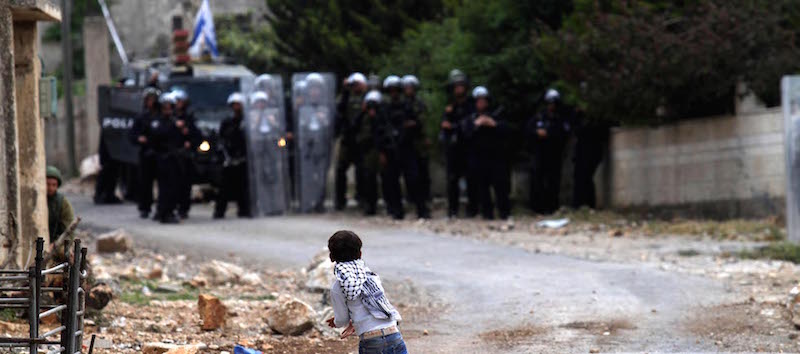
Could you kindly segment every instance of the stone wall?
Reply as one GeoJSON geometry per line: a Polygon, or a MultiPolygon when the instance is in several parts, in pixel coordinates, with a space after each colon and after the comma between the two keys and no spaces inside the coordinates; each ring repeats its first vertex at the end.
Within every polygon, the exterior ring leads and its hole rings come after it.
{"type": "Polygon", "coordinates": [[[633,209],[645,207],[657,212],[721,218],[759,216],[781,214],[785,209],[785,169],[783,119],[780,109],[776,108],[734,116],[689,120],[672,125],[655,128],[631,128],[617,129],[612,132],[607,180],[600,190],[607,192],[602,197],[605,205],[620,209],[633,209]]]}

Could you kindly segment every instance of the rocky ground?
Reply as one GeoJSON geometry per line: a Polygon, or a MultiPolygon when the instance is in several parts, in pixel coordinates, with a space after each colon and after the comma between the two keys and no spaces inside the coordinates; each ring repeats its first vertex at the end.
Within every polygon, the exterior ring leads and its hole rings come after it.
{"type": "MultiPolygon", "coordinates": [[[[92,335],[97,335],[94,353],[144,353],[148,354],[175,353],[232,353],[236,344],[268,353],[350,353],[357,347],[357,338],[339,339],[339,330],[327,327],[323,322],[333,316],[327,293],[332,266],[324,249],[310,261],[307,268],[288,271],[248,270],[235,264],[218,260],[200,260],[135,246],[123,229],[99,235],[80,229],[78,237],[90,244],[91,282],[96,291],[109,293],[113,299],[103,308],[90,310],[85,322],[88,335],[84,337],[84,346],[88,347],[92,335]]],[[[387,289],[402,298],[414,298],[414,303],[400,301],[396,304],[409,320],[419,320],[439,305],[423,300],[424,296],[407,283],[390,284],[387,289]]],[[[12,317],[0,322],[0,336],[25,336],[28,324],[12,317]]],[[[44,326],[43,332],[56,327],[55,320],[44,326]]]]}
{"type": "MultiPolygon", "coordinates": [[[[665,271],[703,276],[722,281],[728,292],[741,301],[704,308],[682,322],[692,333],[714,343],[722,351],[738,351],[744,348],[757,352],[800,352],[800,309],[797,285],[800,278],[800,267],[792,262],[744,257],[748,250],[756,249],[784,240],[785,230],[778,219],[714,221],[682,220],[659,220],[586,210],[576,211],[564,210],[553,216],[523,216],[510,221],[450,220],[442,217],[429,220],[412,220],[398,221],[382,218],[365,220],[360,223],[403,229],[425,230],[444,237],[463,237],[499,243],[521,248],[531,253],[556,254],[602,262],[631,263],[657,267],[665,271]],[[565,226],[551,228],[545,225],[546,221],[564,221],[568,221],[565,226]]],[[[486,331],[480,339],[495,344],[499,350],[505,351],[521,344],[541,344],[544,349],[551,340],[552,327],[531,325],[514,328],[486,331]]],[[[631,320],[599,319],[595,321],[561,324],[560,328],[606,336],[622,330],[636,328],[631,320]]]]}
{"type": "MultiPolygon", "coordinates": [[[[667,220],[605,212],[565,211],[553,216],[517,216],[514,221],[447,220],[438,207],[434,219],[395,221],[382,217],[364,219],[354,211],[326,214],[316,217],[326,221],[325,232],[333,225],[345,225],[372,235],[381,234],[383,242],[395,235],[417,235],[415,239],[443,239],[438,245],[473,244],[500,245],[509,250],[523,250],[531,255],[560,255],[575,259],[589,260],[592,267],[618,269],[617,264],[660,277],[659,273],[711,279],[710,284],[722,284],[724,294],[715,294],[705,301],[689,289],[663,289],[669,293],[688,293],[694,305],[688,314],[678,314],[652,306],[635,315],[610,312],[606,297],[622,295],[629,301],[650,296],[641,289],[671,286],[651,279],[641,286],[617,286],[616,281],[640,281],[623,277],[605,284],[605,292],[577,296],[589,302],[562,311],[579,314],[561,317],[560,310],[531,308],[528,320],[505,326],[473,324],[483,330],[462,339],[461,329],[448,333],[440,317],[473,318],[458,316],[428,290],[443,291],[434,279],[425,286],[397,276],[397,270],[386,288],[410,325],[404,328],[404,336],[418,347],[444,336],[474,346],[473,352],[521,353],[537,352],[597,352],[624,348],[629,351],[685,351],[687,347],[708,351],[799,352],[797,289],[800,268],[791,262],[745,257],[745,251],[779,243],[785,236],[779,219],[725,221],[667,220]],[[540,222],[569,219],[565,226],[551,228],[540,222]],[[440,324],[428,333],[427,325],[440,324]]],[[[337,334],[320,323],[331,314],[321,287],[323,274],[330,274],[320,256],[307,260],[307,267],[276,271],[277,267],[257,268],[249,261],[233,254],[220,254],[216,260],[208,257],[210,252],[186,249],[184,256],[177,247],[153,239],[169,236],[160,229],[118,216],[110,224],[124,224],[155,236],[139,240],[132,250],[119,253],[90,252],[96,276],[112,285],[115,299],[103,310],[89,315],[91,332],[99,334],[97,353],[134,353],[160,342],[158,350],[175,345],[194,345],[199,353],[231,352],[237,343],[269,353],[347,353],[356,351],[356,340],[339,341],[337,334]],[[297,325],[310,328],[297,335],[280,334],[280,324],[270,321],[270,313],[286,304],[287,295],[309,306],[310,320],[297,325]],[[198,299],[208,293],[225,305],[225,320],[218,329],[202,329],[207,322],[198,299]],[[227,274],[223,281],[216,280],[220,273],[227,274]]],[[[207,224],[203,216],[169,231],[182,234],[212,227],[211,234],[238,235],[238,240],[254,236],[248,227],[262,227],[262,222],[239,224],[207,224]]],[[[511,305],[554,303],[559,296],[550,289],[529,288],[531,299],[515,299],[511,305]]],[[[296,244],[265,237],[277,249],[291,250],[296,244]]],[[[416,276],[428,276],[427,263],[413,271],[416,276]]],[[[550,258],[544,270],[567,259],[550,258]]],[[[446,347],[436,343],[435,352],[450,353],[446,347]]],[[[291,220],[291,231],[305,221],[291,220]]],[[[512,307],[513,316],[525,318],[516,307],[512,307]]],[[[263,225],[281,226],[265,220],[263,225]]],[[[563,295],[572,296],[566,287],[563,295]]]]}

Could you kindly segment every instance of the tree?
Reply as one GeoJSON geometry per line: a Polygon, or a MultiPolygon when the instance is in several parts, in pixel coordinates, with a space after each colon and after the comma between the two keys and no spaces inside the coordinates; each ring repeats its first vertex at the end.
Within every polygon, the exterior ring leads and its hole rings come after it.
{"type": "Polygon", "coordinates": [[[250,31],[244,31],[223,20],[219,31],[234,29],[220,39],[220,47],[224,50],[232,49],[257,66],[252,69],[268,69],[286,72],[307,71],[331,71],[342,77],[353,71],[369,72],[378,69],[376,59],[389,50],[407,29],[417,26],[420,22],[434,18],[441,13],[442,5],[441,1],[405,0],[392,0],[388,1],[374,0],[361,1],[349,0],[317,1],[267,0],[271,12],[263,19],[258,19],[250,31]],[[256,47],[247,52],[244,48],[254,43],[256,47]]]}
{"type": "Polygon", "coordinates": [[[627,1],[603,9],[591,1],[583,1],[566,21],[561,31],[551,33],[534,42],[541,48],[546,65],[559,77],[565,89],[595,117],[634,123],[651,123],[683,118],[732,113],[736,83],[745,81],[757,95],[769,104],[777,103],[779,96],[778,88],[780,75],[797,70],[796,27],[789,25],[787,14],[796,13],[798,5],[784,1],[705,0],[676,2],[654,1],[627,1]]]}

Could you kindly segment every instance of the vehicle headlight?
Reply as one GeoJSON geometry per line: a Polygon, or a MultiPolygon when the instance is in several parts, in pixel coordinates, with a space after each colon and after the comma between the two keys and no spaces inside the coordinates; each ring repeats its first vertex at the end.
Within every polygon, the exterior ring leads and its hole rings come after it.
{"type": "Polygon", "coordinates": [[[285,138],[280,138],[278,142],[278,146],[280,147],[284,147],[286,146],[286,142],[285,138]]]}
{"type": "Polygon", "coordinates": [[[198,147],[198,151],[203,152],[208,152],[211,148],[210,144],[208,141],[204,140],[198,147]]]}

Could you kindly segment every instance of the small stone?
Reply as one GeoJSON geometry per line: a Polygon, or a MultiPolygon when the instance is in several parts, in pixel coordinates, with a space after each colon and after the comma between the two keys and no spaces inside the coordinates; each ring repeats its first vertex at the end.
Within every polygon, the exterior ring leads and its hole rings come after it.
{"type": "Polygon", "coordinates": [[[596,348],[591,348],[589,351],[589,353],[593,353],[592,354],[596,353],[600,353],[600,349],[596,348]]]}
{"type": "Polygon", "coordinates": [[[426,329],[423,330],[423,335],[425,335],[425,336],[429,335],[429,331],[426,329]]]}
{"type": "Polygon", "coordinates": [[[133,245],[130,237],[124,229],[118,229],[107,233],[99,235],[97,239],[97,251],[100,253],[123,253],[132,249],[133,245]]]}
{"type": "Polygon", "coordinates": [[[225,323],[227,313],[227,309],[217,297],[211,295],[203,294],[198,297],[198,310],[202,323],[202,330],[214,330],[222,327],[225,323]]]}
{"type": "Polygon", "coordinates": [[[155,290],[156,292],[163,293],[178,293],[183,291],[183,289],[181,286],[172,284],[159,284],[155,290]]]}
{"type": "Polygon", "coordinates": [[[208,281],[205,277],[201,276],[197,276],[193,277],[191,281],[188,283],[194,288],[203,288],[207,286],[208,285],[208,281]]]}
{"type": "Polygon", "coordinates": [[[100,310],[104,308],[113,298],[113,291],[111,287],[105,284],[99,284],[90,289],[88,296],[86,299],[86,305],[93,309],[100,310]]]}
{"type": "Polygon", "coordinates": [[[162,278],[164,274],[163,269],[160,265],[155,265],[150,271],[147,276],[147,279],[154,280],[160,279],[162,278]]]}

